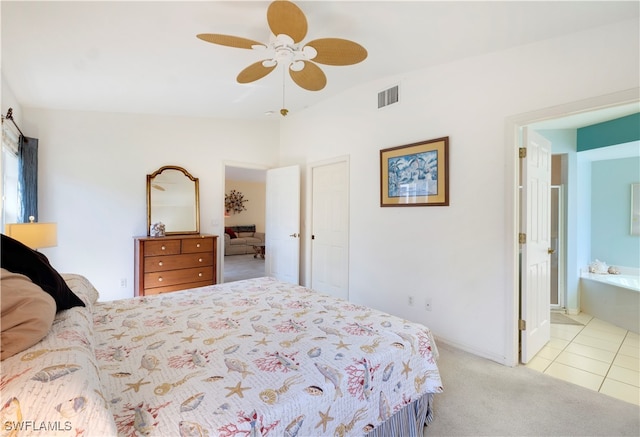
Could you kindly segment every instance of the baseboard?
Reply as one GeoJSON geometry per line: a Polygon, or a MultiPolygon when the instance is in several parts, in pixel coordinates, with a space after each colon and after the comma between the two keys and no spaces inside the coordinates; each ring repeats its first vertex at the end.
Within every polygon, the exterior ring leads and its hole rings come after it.
{"type": "Polygon", "coordinates": [[[457,342],[451,340],[444,337],[434,335],[436,343],[436,345],[443,343],[461,350],[486,359],[493,361],[497,363],[508,367],[512,367],[504,356],[483,350],[477,348],[471,345],[457,342]]]}

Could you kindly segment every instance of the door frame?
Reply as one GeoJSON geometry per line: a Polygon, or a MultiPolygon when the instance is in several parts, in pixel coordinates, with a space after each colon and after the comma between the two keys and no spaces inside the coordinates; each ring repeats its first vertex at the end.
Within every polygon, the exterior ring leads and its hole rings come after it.
{"type": "MultiPolygon", "coordinates": [[[[344,162],[347,166],[347,174],[348,191],[350,194],[350,181],[349,177],[350,171],[350,155],[339,156],[307,164],[305,190],[305,217],[303,218],[304,226],[304,237],[301,241],[303,246],[302,251],[304,254],[304,277],[301,282],[307,287],[311,287],[312,269],[312,264],[311,259],[312,253],[311,236],[312,232],[313,202],[313,168],[344,162]]],[[[347,237],[350,241],[349,229],[347,229],[347,237]]],[[[347,262],[347,273],[349,270],[349,262],[347,262]]]]}
{"type": "Polygon", "coordinates": [[[558,265],[557,269],[558,293],[558,304],[551,304],[551,309],[557,311],[559,310],[564,311],[566,308],[567,289],[565,279],[566,271],[566,238],[565,231],[566,219],[565,210],[566,206],[565,197],[565,184],[560,184],[558,185],[551,185],[551,189],[557,188],[558,192],[558,206],[557,204],[558,212],[558,238],[557,253],[558,265]]]}
{"type": "Polygon", "coordinates": [[[637,102],[640,94],[640,88],[630,89],[552,107],[537,110],[508,117],[505,122],[505,246],[505,262],[508,263],[505,272],[505,292],[506,312],[505,323],[506,341],[504,363],[508,366],[515,366],[519,364],[519,332],[518,325],[520,306],[518,279],[519,279],[519,243],[518,238],[520,214],[519,209],[519,163],[520,131],[522,127],[538,122],[565,117],[571,115],[637,102]]]}

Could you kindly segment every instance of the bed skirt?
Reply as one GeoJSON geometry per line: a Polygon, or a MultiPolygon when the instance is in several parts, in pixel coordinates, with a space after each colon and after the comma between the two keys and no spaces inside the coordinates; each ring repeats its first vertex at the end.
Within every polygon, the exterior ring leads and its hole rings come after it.
{"type": "Polygon", "coordinates": [[[368,437],[400,436],[407,437],[419,437],[423,436],[423,427],[432,421],[433,417],[433,393],[427,393],[420,398],[393,414],[388,420],[381,424],[366,435],[368,437]]]}

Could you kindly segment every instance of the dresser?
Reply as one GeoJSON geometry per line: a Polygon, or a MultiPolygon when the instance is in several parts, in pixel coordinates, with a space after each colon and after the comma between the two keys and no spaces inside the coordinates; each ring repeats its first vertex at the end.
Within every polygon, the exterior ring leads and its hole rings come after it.
{"type": "Polygon", "coordinates": [[[216,272],[217,236],[211,235],[198,234],[196,235],[174,235],[163,237],[135,237],[135,296],[146,296],[214,284],[216,283],[216,272]]]}

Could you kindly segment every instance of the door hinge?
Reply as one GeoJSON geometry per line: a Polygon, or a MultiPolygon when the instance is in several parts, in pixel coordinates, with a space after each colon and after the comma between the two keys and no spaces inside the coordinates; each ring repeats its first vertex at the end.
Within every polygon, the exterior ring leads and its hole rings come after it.
{"type": "Polygon", "coordinates": [[[519,158],[526,158],[527,154],[527,149],[524,147],[520,147],[519,150],[519,158]]]}
{"type": "Polygon", "coordinates": [[[526,233],[519,233],[518,238],[519,240],[519,244],[526,244],[526,233]]]}
{"type": "Polygon", "coordinates": [[[521,319],[521,320],[518,321],[518,327],[520,331],[525,331],[526,329],[526,321],[521,319]]]}

